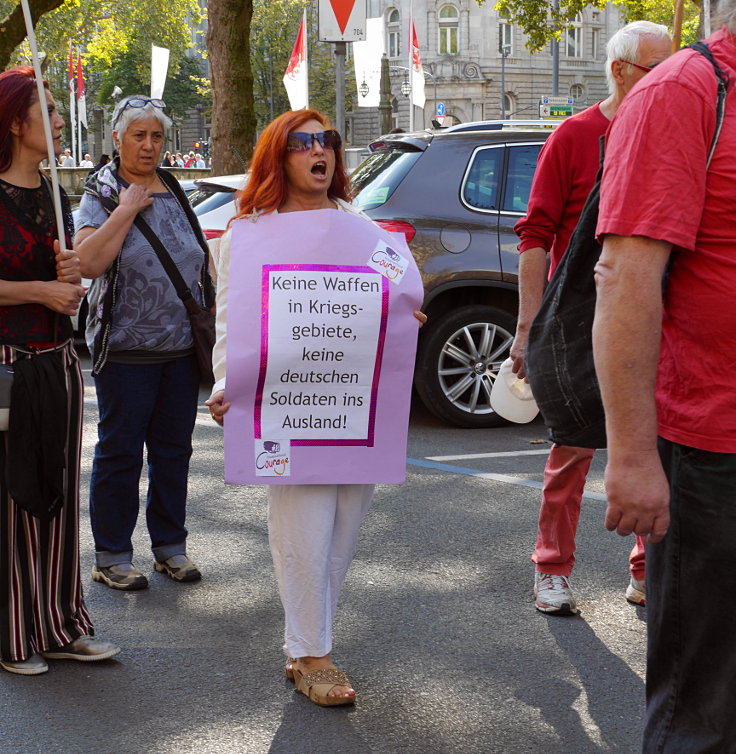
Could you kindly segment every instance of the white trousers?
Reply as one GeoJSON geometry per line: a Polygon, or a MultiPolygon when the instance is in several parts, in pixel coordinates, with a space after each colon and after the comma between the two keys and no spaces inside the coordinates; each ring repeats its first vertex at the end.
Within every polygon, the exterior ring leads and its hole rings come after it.
{"type": "Polygon", "coordinates": [[[269,540],[281,599],[285,613],[285,651],[290,657],[323,656],[332,651],[332,625],[342,585],[355,551],[360,526],[372,502],[374,485],[273,485],[268,487],[268,522],[269,540]]]}

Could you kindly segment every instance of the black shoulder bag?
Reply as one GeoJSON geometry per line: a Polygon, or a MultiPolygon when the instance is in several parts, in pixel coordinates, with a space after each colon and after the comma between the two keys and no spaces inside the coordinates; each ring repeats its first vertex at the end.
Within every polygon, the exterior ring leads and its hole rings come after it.
{"type": "MultiPolygon", "coordinates": [[[[605,415],[593,358],[592,330],[596,303],[594,268],[602,252],[595,235],[598,218],[601,180],[603,171],[603,147],[605,137],[601,137],[601,152],[600,165],[595,184],[588,197],[567,248],[546,289],[538,312],[530,329],[525,361],[525,369],[536,401],[553,441],[561,445],[595,448],[606,448],[605,415]]],[[[690,46],[711,61],[718,81],[718,90],[716,126],[707,161],[709,167],[723,123],[728,79],[715,61],[706,44],[698,42],[690,46]]]]}
{"type": "MultiPolygon", "coordinates": [[[[165,171],[158,171],[159,176],[179,201],[205,254],[205,261],[203,267],[203,298],[205,307],[198,304],[169,254],[153,230],[140,214],[136,215],[134,223],[152,247],[186,309],[191,327],[195,356],[200,371],[201,383],[210,387],[214,382],[212,355],[215,342],[215,317],[208,305],[212,304],[212,284],[208,269],[209,254],[207,245],[193,211],[175,178],[165,171]]],[[[111,212],[117,206],[108,198],[101,198],[104,207],[111,212]]]]}

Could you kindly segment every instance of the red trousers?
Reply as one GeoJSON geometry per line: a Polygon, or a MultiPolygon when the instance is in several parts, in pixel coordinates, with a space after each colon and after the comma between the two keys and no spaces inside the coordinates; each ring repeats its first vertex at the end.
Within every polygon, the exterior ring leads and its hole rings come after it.
{"type": "MultiPolygon", "coordinates": [[[[536,564],[536,571],[569,577],[575,563],[575,538],[586,477],[595,451],[591,449],[553,444],[544,471],[544,481],[536,547],[532,559],[536,564]]],[[[629,558],[631,574],[635,578],[641,580],[645,579],[645,538],[637,536],[629,558]]]]}

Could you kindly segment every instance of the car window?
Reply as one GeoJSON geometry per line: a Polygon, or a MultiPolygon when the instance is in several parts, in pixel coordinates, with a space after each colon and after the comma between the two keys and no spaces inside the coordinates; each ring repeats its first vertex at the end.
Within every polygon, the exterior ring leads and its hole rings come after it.
{"type": "Polygon", "coordinates": [[[386,202],[418,159],[424,153],[419,151],[389,150],[374,153],[357,168],[351,175],[351,182],[354,193],[353,203],[363,209],[372,209],[380,206],[386,202]]]}
{"type": "Polygon", "coordinates": [[[485,210],[498,209],[499,184],[503,161],[504,151],[502,147],[488,147],[476,150],[471,159],[471,163],[466,173],[462,188],[462,199],[469,207],[485,210]]]}
{"type": "Polygon", "coordinates": [[[200,198],[196,198],[197,203],[192,202],[195,215],[199,216],[216,209],[232,201],[234,197],[234,192],[222,191],[217,191],[213,192],[207,192],[207,196],[200,198]]]}
{"type": "Polygon", "coordinates": [[[541,143],[533,145],[526,145],[512,146],[508,148],[508,165],[502,210],[526,213],[530,191],[539,153],[541,148],[541,143]]]}

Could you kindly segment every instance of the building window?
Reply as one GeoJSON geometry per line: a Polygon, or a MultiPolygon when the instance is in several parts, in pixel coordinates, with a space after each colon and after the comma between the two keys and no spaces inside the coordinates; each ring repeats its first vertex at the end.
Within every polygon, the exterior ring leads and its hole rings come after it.
{"type": "Polygon", "coordinates": [[[571,58],[581,58],[583,55],[582,43],[583,33],[582,23],[583,24],[582,14],[578,12],[571,27],[566,29],[565,36],[566,57],[571,58]]]}
{"type": "Polygon", "coordinates": [[[439,43],[438,47],[440,55],[457,55],[459,51],[458,36],[459,18],[458,9],[451,5],[443,5],[439,11],[439,43]]]}
{"type": "Polygon", "coordinates": [[[513,54],[513,25],[509,22],[507,12],[499,13],[498,41],[499,45],[498,50],[500,54],[508,56],[513,54]]]}
{"type": "Polygon", "coordinates": [[[600,52],[600,46],[601,30],[598,28],[594,28],[592,31],[592,60],[598,60],[600,52]]]}
{"type": "Polygon", "coordinates": [[[585,87],[581,84],[577,83],[570,86],[570,96],[572,97],[574,105],[582,104],[585,98],[585,87]]]}
{"type": "Polygon", "coordinates": [[[401,53],[400,40],[401,35],[400,22],[400,15],[398,10],[394,9],[389,9],[387,13],[387,44],[388,56],[391,58],[399,57],[401,53]]]}
{"type": "Polygon", "coordinates": [[[515,114],[515,106],[516,108],[515,98],[512,94],[506,93],[504,96],[504,103],[505,119],[512,119],[515,114]]]}

